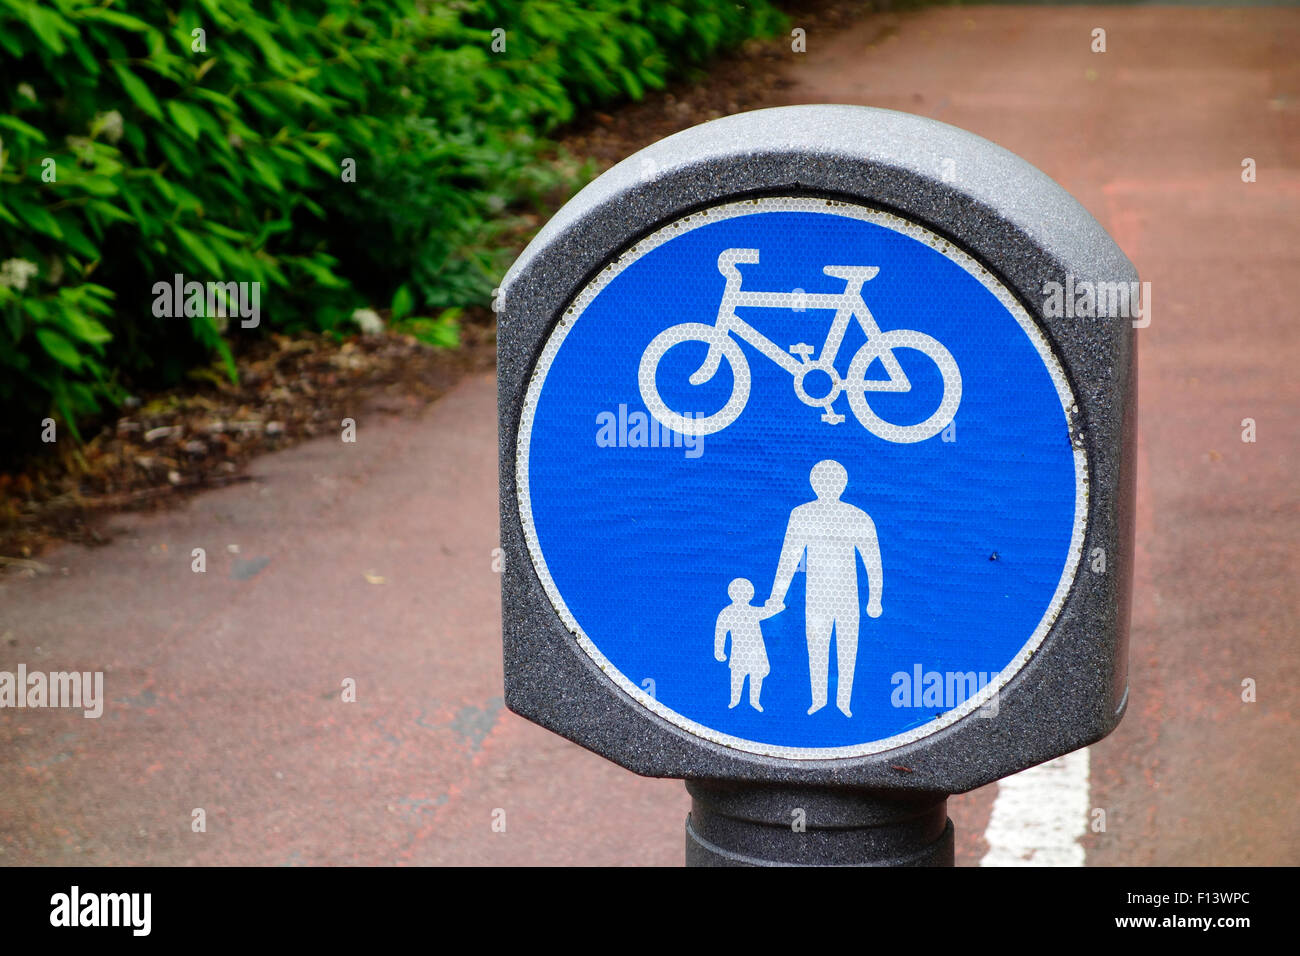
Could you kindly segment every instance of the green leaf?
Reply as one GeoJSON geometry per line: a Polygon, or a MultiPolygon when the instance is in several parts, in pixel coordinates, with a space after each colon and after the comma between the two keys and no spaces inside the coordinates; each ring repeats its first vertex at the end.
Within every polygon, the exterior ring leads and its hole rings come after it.
{"type": "Polygon", "coordinates": [[[99,63],[84,41],[79,36],[71,39],[71,47],[75,56],[89,76],[97,78],[101,71],[99,63]]]}
{"type": "Polygon", "coordinates": [[[119,64],[114,64],[113,67],[125,91],[132,101],[141,109],[162,123],[164,118],[156,98],[145,83],[138,76],[119,64]]]}
{"type": "Polygon", "coordinates": [[[236,112],[239,108],[235,101],[229,97],[216,91],[201,87],[195,87],[190,92],[196,97],[204,99],[232,112],[236,112]]]}
{"type": "Polygon", "coordinates": [[[298,151],[307,159],[316,165],[327,174],[334,178],[338,178],[341,167],[322,151],[306,145],[298,144],[298,151]]]}
{"type": "Polygon", "coordinates": [[[196,141],[200,134],[199,122],[192,108],[180,100],[167,100],[166,107],[176,125],[192,141],[196,141]]]}
{"type": "Polygon", "coordinates": [[[173,227],[174,234],[181,243],[200,263],[214,279],[221,271],[219,263],[216,257],[204,244],[199,237],[180,227],[173,227]]]}
{"type": "Polygon", "coordinates": [[[73,333],[77,340],[96,346],[104,344],[112,340],[113,336],[111,332],[97,320],[72,309],[63,310],[64,325],[73,333]]]}
{"type": "Polygon", "coordinates": [[[121,222],[135,222],[136,220],[132,216],[108,202],[101,200],[94,200],[89,203],[89,208],[93,210],[106,220],[121,222]]]}
{"type": "Polygon", "coordinates": [[[643,85],[639,79],[631,70],[620,66],[619,73],[623,80],[625,88],[630,96],[635,100],[639,100],[643,98],[645,90],[643,85]]]}
{"type": "MultiPolygon", "coordinates": [[[[16,309],[7,309],[1,313],[4,317],[9,337],[14,343],[18,342],[22,336],[24,325],[23,315],[16,309]]],[[[7,362],[18,361],[20,369],[26,367],[28,363],[25,354],[18,352],[6,358],[7,362]]],[[[5,295],[0,295],[0,303],[7,298],[15,298],[13,291],[7,288],[0,290],[5,295]]]]}
{"type": "Polygon", "coordinates": [[[80,10],[75,16],[79,19],[96,20],[114,25],[135,32],[145,32],[153,29],[148,23],[135,17],[112,10],[97,8],[80,10]]]}
{"type": "Polygon", "coordinates": [[[71,181],[73,185],[77,186],[87,193],[96,196],[114,196],[118,194],[119,190],[117,183],[108,176],[87,174],[83,173],[74,177],[71,181]]]}
{"type": "Polygon", "coordinates": [[[238,369],[229,345],[222,338],[218,337],[215,342],[215,347],[221,358],[231,384],[238,384],[238,369]]]}
{"type": "Polygon", "coordinates": [[[100,252],[81,229],[76,220],[68,218],[63,225],[63,238],[69,248],[79,255],[89,260],[93,260],[101,258],[100,252]]]}
{"type": "Polygon", "coordinates": [[[403,284],[397,290],[393,297],[391,305],[391,318],[392,322],[398,322],[410,314],[413,308],[413,297],[408,284],[403,284]]]}
{"type": "Polygon", "coordinates": [[[136,190],[127,190],[122,195],[122,199],[131,211],[131,218],[140,228],[142,236],[148,238],[159,234],[163,227],[161,221],[154,216],[146,213],[136,190]]]}
{"type": "MultiPolygon", "coordinates": [[[[181,142],[174,141],[171,136],[157,136],[154,143],[175,169],[185,177],[191,177],[194,172],[191,160],[201,160],[202,156],[197,156],[194,151],[181,142]]],[[[179,189],[178,185],[173,189],[179,189]]]]}
{"type": "Polygon", "coordinates": [[[82,358],[73,345],[62,334],[47,326],[38,326],[35,330],[35,335],[47,354],[63,365],[71,369],[79,371],[82,365],[82,358]]]}
{"type": "Polygon", "coordinates": [[[454,348],[459,345],[460,329],[458,318],[462,310],[459,306],[443,310],[437,318],[410,318],[401,323],[399,327],[401,331],[414,335],[421,342],[439,348],[454,348]]]}
{"type": "Polygon", "coordinates": [[[158,192],[169,202],[175,203],[176,199],[176,194],[171,184],[161,173],[151,170],[150,172],[151,178],[158,192]]]}
{"type": "Polygon", "coordinates": [[[52,11],[43,8],[36,3],[26,4],[27,18],[32,28],[43,43],[57,55],[65,52],[66,46],[61,35],[76,36],[78,32],[60,16],[52,11]]]}
{"type": "Polygon", "coordinates": [[[56,218],[44,206],[23,204],[14,206],[15,211],[27,222],[30,227],[43,234],[59,240],[64,239],[64,234],[56,218]]]}
{"type": "Polygon", "coordinates": [[[39,143],[46,143],[46,136],[41,130],[12,116],[0,115],[0,126],[9,128],[27,138],[39,143]]]}
{"type": "Polygon", "coordinates": [[[205,224],[208,231],[214,235],[242,244],[248,241],[250,237],[249,233],[231,228],[213,219],[208,219],[205,224]]]}
{"type": "Polygon", "coordinates": [[[250,165],[260,180],[269,186],[277,192],[283,192],[283,185],[272,167],[255,156],[250,154],[247,158],[250,165]]]}
{"type": "Polygon", "coordinates": [[[53,393],[54,402],[75,440],[80,444],[83,440],[81,434],[76,425],[76,416],[71,407],[67,397],[67,389],[61,379],[56,386],[53,393]]]}
{"type": "Polygon", "coordinates": [[[296,260],[296,264],[314,278],[319,285],[328,288],[346,288],[349,284],[347,280],[338,276],[325,266],[310,259],[302,258],[296,260]]]}

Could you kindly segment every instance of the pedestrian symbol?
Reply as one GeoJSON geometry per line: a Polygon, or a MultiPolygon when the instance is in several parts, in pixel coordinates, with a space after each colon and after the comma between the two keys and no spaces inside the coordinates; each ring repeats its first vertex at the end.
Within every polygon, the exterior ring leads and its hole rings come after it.
{"type": "Polygon", "coordinates": [[[875,525],[864,511],[840,499],[847,485],[847,472],[839,462],[828,460],[815,465],[809,477],[816,500],[796,507],[791,513],[768,606],[775,607],[783,604],[801,556],[806,555],[806,628],[812,699],[809,715],[826,705],[830,639],[835,632],[837,648],[837,708],[849,718],[857,649],[860,605],[857,583],[857,565],[860,557],[868,575],[871,593],[866,606],[868,617],[877,618],[882,614],[882,564],[875,525]]]}
{"type": "Polygon", "coordinates": [[[870,579],[869,618],[879,618],[883,612],[881,600],[882,580],[881,560],[875,527],[867,513],[839,499],[847,484],[847,475],[841,463],[828,460],[815,465],[809,477],[816,500],[796,507],[791,513],[770,598],[761,609],[747,605],[754,592],[752,582],[738,577],[727,590],[734,603],[718,616],[715,657],[725,661],[722,651],[724,635],[732,634],[731,707],[736,707],[746,675],[750,678],[750,704],[760,712],[761,681],[771,671],[758,622],[786,610],[784,600],[797,569],[802,565],[807,574],[805,622],[812,703],[807,712],[810,716],[826,705],[829,652],[833,630],[837,636],[837,708],[847,717],[853,717],[850,708],[858,642],[859,604],[857,565],[860,556],[870,579]]]}

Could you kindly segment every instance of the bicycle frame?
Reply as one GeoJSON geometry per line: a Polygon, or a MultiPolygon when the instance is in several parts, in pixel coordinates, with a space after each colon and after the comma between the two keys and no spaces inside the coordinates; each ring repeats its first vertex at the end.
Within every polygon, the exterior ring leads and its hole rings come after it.
{"type": "MultiPolygon", "coordinates": [[[[757,264],[760,251],[752,249],[727,249],[719,255],[717,266],[727,281],[715,326],[724,333],[732,333],[750,344],[793,376],[798,376],[812,367],[821,368],[838,380],[833,367],[851,319],[856,317],[868,337],[879,334],[880,330],[861,295],[861,286],[879,272],[878,267],[825,266],[823,274],[845,280],[846,288],[842,293],[764,292],[744,290],[738,264],[757,264]],[[737,315],[736,309],[741,307],[780,308],[795,310],[835,310],[835,315],[826,338],[815,360],[811,356],[811,348],[800,343],[786,352],[737,315]]],[[[704,364],[691,380],[708,381],[716,372],[722,356],[719,350],[711,347],[704,364]]]]}
{"type": "Polygon", "coordinates": [[[664,329],[649,342],[637,368],[641,394],[655,419],[684,434],[711,434],[728,426],[745,409],[751,386],[750,368],[740,343],[747,343],[792,376],[795,395],[805,405],[822,409],[821,420],[834,426],[847,420],[834,406],[841,395],[847,394],[851,413],[869,432],[894,443],[907,443],[929,439],[952,420],[961,399],[960,371],[949,350],[933,337],[912,329],[881,330],[861,296],[862,284],[879,274],[878,266],[824,266],[822,273],[846,282],[841,293],[765,292],[743,290],[739,264],[759,262],[758,249],[724,249],[716,263],[726,282],[714,324],[687,321],[664,329]],[[713,379],[725,357],[731,366],[734,378],[731,395],[721,410],[702,417],[685,417],[665,403],[655,384],[659,363],[670,348],[683,342],[707,343],[708,349],[701,366],[687,378],[692,386],[701,386],[713,379]],[[901,425],[882,418],[872,409],[866,396],[879,392],[907,393],[913,388],[893,350],[908,349],[922,353],[936,366],[943,380],[943,393],[936,411],[923,422],[901,425]],[[831,326],[815,360],[813,346],[800,341],[783,350],[738,315],[737,309],[746,307],[803,311],[808,309],[834,311],[831,326]],[[866,337],[843,376],[834,366],[850,323],[856,317],[866,337]],[[818,395],[809,393],[806,383],[813,372],[820,372],[831,381],[828,391],[816,382],[818,395]],[[883,366],[887,379],[868,377],[868,371],[877,360],[883,366]]]}

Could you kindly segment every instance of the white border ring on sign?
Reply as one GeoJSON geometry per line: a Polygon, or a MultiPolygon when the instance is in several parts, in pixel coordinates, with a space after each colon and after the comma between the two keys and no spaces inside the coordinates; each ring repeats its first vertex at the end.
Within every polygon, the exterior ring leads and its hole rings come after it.
{"type": "MultiPolygon", "coordinates": [[[[786,196],[725,202],[677,219],[640,240],[602,270],[578,293],[563,320],[552,329],[539,355],[530,380],[519,423],[515,472],[521,524],[535,571],[553,607],[584,653],[623,691],[647,709],[697,738],[749,753],[793,760],[818,760],[860,757],[888,750],[929,737],[984,706],[1018,673],[1039,647],[1059,615],[1078,569],[1083,546],[1088,500],[1086,453],[1080,445],[1074,447],[1076,497],[1071,540],[1057,587],[1040,622],[1016,656],[974,696],[926,724],[887,738],[843,747],[809,748],[782,746],[735,737],[705,727],[666,706],[620,672],[591,641],[564,602],[542,555],[532,514],[528,469],[531,433],[545,378],[567,335],[598,295],[624,270],[654,249],[700,226],[744,216],[779,211],[793,211],[845,216],[888,228],[930,246],[971,275],[1007,309],[1033,344],[1056,388],[1066,424],[1077,406],[1062,366],[1040,328],[1016,298],[983,265],[947,240],[916,223],[883,211],[840,200],[786,196]]],[[[746,399],[750,377],[742,353],[740,362],[732,361],[737,387],[731,401],[714,418],[731,410],[743,378],[746,399]]],[[[681,418],[697,427],[710,419],[690,420],[681,418]]]]}

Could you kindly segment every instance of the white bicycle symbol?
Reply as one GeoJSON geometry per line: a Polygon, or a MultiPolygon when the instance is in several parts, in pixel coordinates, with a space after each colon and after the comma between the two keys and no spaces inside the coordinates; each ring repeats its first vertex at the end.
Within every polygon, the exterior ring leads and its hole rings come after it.
{"type": "Polygon", "coordinates": [[[641,395],[652,415],[668,428],[686,435],[710,435],[730,425],[746,407],[751,385],[749,364],[736,338],[749,343],[793,376],[795,393],[805,405],[823,408],[822,421],[836,425],[846,418],[832,407],[843,391],[856,418],[871,434],[894,443],[916,443],[940,433],[952,420],[962,399],[959,367],[947,349],[935,339],[918,331],[902,329],[881,331],[861,296],[862,285],[878,273],[878,267],[850,266],[824,266],[823,274],[846,281],[845,290],[840,294],[742,291],[739,264],[757,264],[759,250],[733,248],[721,252],[716,265],[727,281],[715,325],[687,322],[667,328],[652,340],[641,357],[638,375],[641,395]],[[711,381],[725,357],[733,372],[733,391],[723,409],[709,416],[693,417],[672,411],[659,395],[656,379],[659,363],[674,345],[698,341],[710,346],[703,365],[688,378],[695,387],[711,381]],[[868,406],[868,392],[908,393],[912,387],[893,352],[900,348],[922,352],[938,367],[944,387],[937,411],[917,424],[899,425],[885,421],[868,406]],[[813,359],[813,346],[800,342],[784,351],[735,314],[738,307],[802,309],[835,309],[834,319],[817,358],[813,359]],[[841,378],[833,366],[851,318],[857,318],[868,338],[851,362],[846,377],[841,378]],[[830,391],[817,398],[805,389],[805,378],[816,370],[830,379],[830,391]],[[889,377],[883,380],[867,379],[866,371],[878,357],[889,377]]]}

